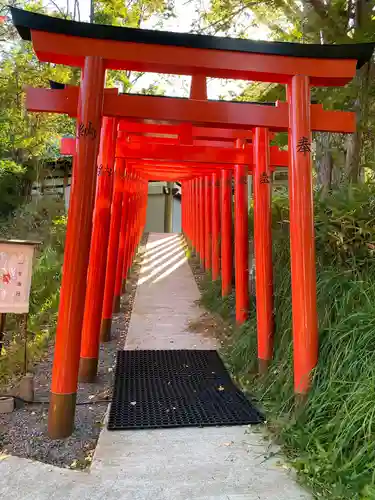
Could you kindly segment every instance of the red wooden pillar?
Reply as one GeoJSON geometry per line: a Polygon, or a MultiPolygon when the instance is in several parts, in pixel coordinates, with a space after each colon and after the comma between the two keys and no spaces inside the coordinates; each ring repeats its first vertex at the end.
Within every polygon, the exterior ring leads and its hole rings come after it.
{"type": "Polygon", "coordinates": [[[132,264],[137,247],[141,237],[142,229],[142,214],[144,210],[144,197],[143,192],[139,178],[135,178],[131,187],[131,203],[133,208],[129,208],[129,219],[128,224],[130,237],[125,256],[125,275],[126,277],[132,265],[132,264]]]}
{"type": "MultiPolygon", "coordinates": [[[[122,266],[122,277],[121,279],[122,293],[125,293],[126,289],[126,283],[130,267],[131,267],[132,249],[134,245],[134,241],[137,237],[135,229],[136,221],[140,214],[137,208],[131,209],[131,204],[134,197],[134,193],[137,193],[137,188],[135,187],[138,181],[137,179],[134,179],[130,185],[130,191],[128,203],[128,207],[126,210],[125,221],[125,226],[123,227],[124,235],[124,246],[122,266]]],[[[120,308],[120,298],[115,305],[115,312],[119,312],[120,308]]],[[[120,272],[119,268],[118,272],[120,272]]]]}
{"type": "MultiPolygon", "coordinates": [[[[235,165],[235,201],[234,205],[235,223],[235,284],[236,306],[236,320],[237,324],[241,324],[246,321],[248,317],[249,299],[248,255],[248,194],[247,190],[248,172],[247,166],[243,165],[235,165]]],[[[237,148],[242,146],[237,140],[237,148]]]]}
{"type": "Polygon", "coordinates": [[[185,213],[185,207],[187,194],[186,191],[186,185],[184,185],[184,182],[181,182],[181,231],[185,238],[186,240],[187,238],[186,228],[185,213]]]}
{"type": "Polygon", "coordinates": [[[190,95],[190,99],[199,100],[207,100],[207,88],[206,79],[205,75],[201,74],[197,74],[192,76],[191,81],[190,95]]]}
{"type": "Polygon", "coordinates": [[[223,169],[221,173],[221,263],[222,285],[222,296],[224,297],[230,294],[232,289],[233,268],[232,233],[233,233],[232,226],[232,173],[228,170],[223,169]]]}
{"type": "Polygon", "coordinates": [[[197,200],[195,196],[195,179],[192,179],[191,182],[191,221],[193,229],[192,234],[193,241],[192,242],[192,249],[195,254],[197,250],[197,217],[196,213],[197,207],[197,200]]]}
{"type": "Polygon", "coordinates": [[[195,204],[196,208],[195,210],[196,232],[196,253],[199,258],[200,258],[201,250],[201,227],[200,208],[199,183],[199,179],[197,176],[194,180],[195,188],[194,187],[195,195],[195,204]]]}
{"type": "Polygon", "coordinates": [[[182,231],[188,243],[190,243],[190,238],[188,218],[189,195],[188,181],[186,181],[181,183],[181,190],[182,194],[181,199],[182,227],[182,231]]]}
{"type": "Polygon", "coordinates": [[[148,199],[148,181],[144,180],[142,182],[142,209],[141,226],[140,237],[141,239],[144,232],[144,231],[146,220],[147,209],[148,199]]]}
{"type": "Polygon", "coordinates": [[[110,222],[111,201],[113,188],[116,123],[114,118],[103,118],[99,156],[98,161],[98,177],[92,236],[87,281],[87,288],[82,335],[80,367],[79,372],[79,380],[83,382],[93,382],[97,374],[101,316],[104,292],[107,250],[107,245],[103,245],[103,241],[108,241],[110,222]]]}
{"type": "MultiPolygon", "coordinates": [[[[202,267],[204,268],[206,264],[206,245],[205,222],[205,217],[206,201],[204,197],[204,177],[196,178],[197,186],[197,222],[198,242],[197,249],[202,267]]],[[[207,100],[207,92],[206,75],[201,74],[192,75],[190,93],[190,99],[199,100],[207,100]]]]}
{"type": "Polygon", "coordinates": [[[256,284],[256,305],[259,373],[267,372],[268,365],[273,355],[273,277],[272,264],[271,201],[272,196],[271,171],[269,158],[270,154],[268,129],[258,127],[254,130],[253,137],[254,167],[253,183],[254,195],[254,239],[256,284]]]}
{"type": "Polygon", "coordinates": [[[213,173],[212,176],[212,279],[215,280],[219,279],[220,271],[220,178],[218,173],[213,173]]]}
{"type": "Polygon", "coordinates": [[[184,223],[182,230],[189,245],[191,246],[192,242],[191,229],[190,219],[190,215],[189,211],[191,210],[190,203],[190,181],[181,182],[181,211],[184,223]]]}
{"type": "Polygon", "coordinates": [[[292,296],[293,324],[294,359],[294,376],[295,392],[300,395],[306,394],[309,388],[311,371],[316,366],[318,355],[317,309],[316,300],[316,280],[312,182],[312,170],[310,148],[311,140],[310,95],[309,77],[295,75],[288,87],[290,138],[289,194],[290,200],[290,236],[291,258],[292,296]]]}
{"type": "Polygon", "coordinates": [[[81,343],[81,337],[84,309],[87,276],[97,175],[97,160],[103,103],[103,94],[105,75],[104,61],[100,57],[89,56],[85,58],[84,73],[79,92],[76,157],[73,172],[63,269],[61,292],[57,327],[49,411],[48,432],[50,437],[54,439],[70,436],[73,430],[81,343]]]}
{"type": "Polygon", "coordinates": [[[148,201],[148,181],[144,180],[143,181],[143,186],[142,190],[143,194],[143,202],[142,221],[142,225],[141,238],[143,234],[146,222],[146,218],[148,201]]]}
{"type": "MultiPolygon", "coordinates": [[[[187,195],[187,199],[185,199],[185,204],[184,209],[185,221],[186,231],[188,238],[190,246],[192,242],[192,235],[191,214],[191,188],[190,181],[185,181],[185,183],[183,183],[184,187],[184,193],[186,192],[187,195]]],[[[182,203],[184,203],[183,200],[182,203]]]]}
{"type": "Polygon", "coordinates": [[[188,222],[189,238],[190,245],[192,248],[193,244],[193,230],[194,232],[193,223],[193,217],[194,211],[193,213],[192,198],[192,181],[190,180],[186,182],[188,190],[188,205],[185,210],[186,210],[186,214],[188,222]]]}
{"type": "Polygon", "coordinates": [[[126,175],[124,185],[124,195],[122,205],[121,219],[120,228],[119,243],[116,266],[116,272],[114,288],[113,305],[112,303],[113,313],[118,313],[120,309],[123,275],[123,270],[125,254],[130,243],[131,236],[129,233],[129,219],[131,211],[129,197],[129,192],[132,180],[128,171],[126,175]]]}
{"type": "Polygon", "coordinates": [[[103,342],[109,341],[110,337],[113,309],[114,290],[116,275],[116,267],[119,245],[123,198],[125,197],[124,190],[124,182],[125,160],[117,159],[115,163],[115,169],[114,188],[111,212],[111,216],[108,247],[106,267],[106,273],[102,313],[102,317],[100,339],[103,342]]]}
{"type": "Polygon", "coordinates": [[[196,220],[195,213],[196,206],[195,201],[195,180],[191,178],[190,183],[190,196],[191,218],[191,249],[192,253],[196,251],[196,228],[195,224],[196,220]]]}
{"type": "Polygon", "coordinates": [[[205,267],[208,272],[212,271],[211,270],[212,250],[212,175],[206,176],[204,181],[205,185],[205,234],[206,238],[205,243],[205,267]]]}
{"type": "Polygon", "coordinates": [[[127,273],[131,267],[136,249],[139,241],[138,239],[140,231],[140,222],[141,200],[141,195],[139,191],[138,183],[137,179],[133,184],[133,198],[134,208],[132,222],[132,237],[131,241],[130,252],[127,257],[127,273]]]}
{"type": "Polygon", "coordinates": [[[199,177],[199,187],[200,209],[200,245],[201,247],[200,252],[200,256],[201,266],[205,269],[205,242],[206,238],[205,229],[205,200],[204,196],[205,192],[204,187],[204,177],[199,177]]]}

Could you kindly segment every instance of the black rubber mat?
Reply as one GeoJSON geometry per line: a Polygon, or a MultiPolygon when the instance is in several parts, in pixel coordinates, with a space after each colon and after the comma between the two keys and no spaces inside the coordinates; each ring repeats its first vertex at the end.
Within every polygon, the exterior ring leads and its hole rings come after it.
{"type": "Polygon", "coordinates": [[[139,350],[135,351],[118,351],[114,389],[108,425],[109,430],[141,429],[196,426],[200,427],[209,426],[254,424],[263,422],[263,418],[260,413],[246,397],[233,383],[224,365],[217,352],[213,350],[139,350]]]}

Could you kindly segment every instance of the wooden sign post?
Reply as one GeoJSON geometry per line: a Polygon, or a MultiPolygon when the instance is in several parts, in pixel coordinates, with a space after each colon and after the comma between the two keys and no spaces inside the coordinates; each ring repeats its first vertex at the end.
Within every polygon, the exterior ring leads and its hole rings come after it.
{"type": "Polygon", "coordinates": [[[0,239],[0,356],[2,352],[6,313],[24,314],[24,320],[23,322],[25,334],[25,373],[27,370],[26,346],[27,318],[29,311],[29,303],[31,284],[33,258],[35,248],[41,242],[22,240],[10,240],[0,239]]]}

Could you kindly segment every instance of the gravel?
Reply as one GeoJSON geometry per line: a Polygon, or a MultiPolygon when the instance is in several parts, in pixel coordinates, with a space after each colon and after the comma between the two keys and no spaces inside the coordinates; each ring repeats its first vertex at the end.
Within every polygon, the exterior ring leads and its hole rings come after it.
{"type": "Polygon", "coordinates": [[[188,260],[191,269],[195,280],[199,290],[202,294],[203,288],[202,283],[203,281],[206,277],[207,276],[201,264],[198,256],[194,255],[192,255],[188,260]]]}
{"type": "MultiPolygon", "coordinates": [[[[127,285],[127,292],[122,299],[122,312],[114,316],[112,325],[112,337],[111,341],[100,347],[99,374],[96,382],[91,384],[79,384],[77,398],[77,402],[88,402],[93,404],[77,405],[75,420],[75,430],[69,438],[62,440],[51,440],[47,434],[48,404],[29,404],[22,407],[17,403],[18,408],[10,414],[0,414],[0,454],[9,454],[40,461],[62,467],[77,469],[84,469],[90,465],[108,405],[106,401],[111,399],[117,349],[123,349],[135,296],[142,252],[147,238],[146,234],[141,243],[140,250],[127,285]]],[[[39,401],[48,400],[50,387],[54,345],[48,347],[45,358],[33,368],[35,392],[35,400],[39,401]]],[[[14,393],[14,389],[8,392],[14,393]]]]}

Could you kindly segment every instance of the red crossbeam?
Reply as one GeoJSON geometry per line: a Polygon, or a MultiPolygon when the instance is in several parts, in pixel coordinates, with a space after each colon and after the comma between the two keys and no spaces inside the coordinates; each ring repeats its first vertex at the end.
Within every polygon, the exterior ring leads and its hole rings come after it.
{"type": "MultiPolygon", "coordinates": [[[[177,122],[185,121],[200,126],[250,130],[254,127],[266,127],[276,131],[285,131],[289,129],[288,103],[278,103],[276,107],[257,104],[190,100],[149,96],[131,95],[113,95],[105,93],[103,115],[136,120],[153,120],[177,122]]],[[[70,116],[76,116],[78,103],[78,87],[72,87],[62,90],[26,88],[26,106],[29,111],[64,113],[70,116]]],[[[311,127],[313,131],[351,133],[355,132],[355,115],[351,112],[324,110],[320,104],[311,104],[311,127]]]]}
{"type": "MultiPolygon", "coordinates": [[[[244,164],[252,166],[253,162],[253,152],[251,144],[244,149],[215,148],[208,146],[165,145],[156,144],[131,144],[124,142],[117,143],[117,157],[135,160],[143,160],[142,164],[148,163],[153,160],[165,162],[164,161],[186,163],[185,167],[189,167],[189,164],[199,164],[200,168],[207,164],[216,164],[217,169],[221,168],[225,165],[244,164]]],[[[270,146],[270,164],[274,167],[288,167],[288,152],[281,150],[276,146],[270,146]]],[[[63,138],[61,141],[61,146],[60,150],[63,155],[75,155],[75,138],[63,138]]],[[[198,168],[193,165],[189,168],[198,168]]]]}
{"type": "MultiPolygon", "coordinates": [[[[253,165],[253,152],[251,144],[245,149],[234,148],[232,149],[195,146],[175,145],[145,144],[132,144],[121,142],[117,144],[116,155],[118,157],[129,159],[141,159],[146,160],[151,159],[190,163],[205,163],[249,165],[253,165]]],[[[274,166],[284,166],[288,165],[288,155],[287,151],[280,151],[277,146],[270,147],[271,155],[270,163],[274,166]]]]}

